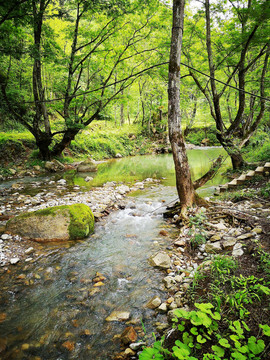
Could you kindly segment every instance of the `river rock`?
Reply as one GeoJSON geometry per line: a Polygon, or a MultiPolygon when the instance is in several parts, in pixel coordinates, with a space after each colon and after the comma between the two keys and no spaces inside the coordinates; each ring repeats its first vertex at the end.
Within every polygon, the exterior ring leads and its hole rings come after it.
{"type": "Polygon", "coordinates": [[[134,351],[140,350],[139,349],[143,346],[147,344],[144,342],[140,342],[136,343],[132,343],[128,346],[134,351]]]}
{"type": "Polygon", "coordinates": [[[126,345],[132,343],[133,343],[137,340],[137,336],[136,332],[133,327],[134,326],[130,326],[126,328],[125,328],[121,335],[121,342],[126,345]]]}
{"type": "Polygon", "coordinates": [[[14,265],[18,263],[20,260],[17,256],[16,258],[11,258],[10,260],[10,264],[14,265]]]}
{"type": "Polygon", "coordinates": [[[130,190],[129,186],[125,185],[121,185],[119,186],[115,189],[119,194],[123,195],[130,191],[130,190]]]}
{"type": "Polygon", "coordinates": [[[215,242],[221,240],[221,236],[217,234],[215,235],[213,235],[210,239],[211,242],[215,242]]]}
{"type": "Polygon", "coordinates": [[[166,313],[168,309],[168,308],[166,303],[162,303],[158,308],[158,310],[162,313],[166,313]]]}
{"type": "Polygon", "coordinates": [[[84,161],[78,165],[77,170],[79,172],[96,172],[97,170],[96,164],[90,159],[89,159],[85,161],[84,161]]]}
{"type": "Polygon", "coordinates": [[[261,227],[257,227],[253,229],[252,232],[255,232],[257,234],[261,234],[262,232],[262,228],[261,227]]]}
{"type": "Polygon", "coordinates": [[[169,255],[165,252],[163,251],[161,251],[153,255],[149,258],[149,261],[150,265],[161,268],[162,269],[166,269],[170,268],[170,259],[169,255]]]}
{"type": "Polygon", "coordinates": [[[249,238],[255,235],[251,233],[247,233],[243,234],[237,237],[238,242],[240,240],[244,240],[249,238]]]}
{"type": "Polygon", "coordinates": [[[157,296],[155,296],[151,299],[150,299],[146,305],[146,307],[150,309],[154,309],[160,306],[161,302],[161,299],[157,296]]]}
{"type": "Polygon", "coordinates": [[[60,241],[82,239],[88,236],[94,229],[94,217],[90,208],[84,204],[75,204],[71,205],[62,205],[21,214],[8,221],[6,225],[6,232],[13,234],[20,235],[22,238],[34,240],[39,242],[60,241]]]}
{"type": "Polygon", "coordinates": [[[176,282],[174,277],[170,276],[166,276],[168,277],[163,278],[163,280],[162,280],[165,285],[166,288],[168,289],[172,287],[176,282]]]}
{"type": "Polygon", "coordinates": [[[222,248],[221,250],[221,242],[219,241],[215,242],[210,242],[212,243],[207,242],[205,245],[205,251],[208,253],[214,253],[221,252],[222,248]]]}
{"type": "Polygon", "coordinates": [[[106,321],[125,321],[129,319],[130,315],[130,313],[126,311],[113,311],[106,319],[106,321]]]}
{"type": "Polygon", "coordinates": [[[223,241],[223,245],[224,249],[228,249],[236,244],[237,240],[236,239],[231,237],[232,238],[227,238],[227,239],[223,241]]]}

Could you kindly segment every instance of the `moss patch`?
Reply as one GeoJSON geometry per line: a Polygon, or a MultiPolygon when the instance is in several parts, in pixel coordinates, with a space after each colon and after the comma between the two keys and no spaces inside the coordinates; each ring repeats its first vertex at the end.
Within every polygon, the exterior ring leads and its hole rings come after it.
{"type": "Polygon", "coordinates": [[[72,205],[65,205],[52,207],[22,214],[8,221],[6,225],[6,231],[20,235],[23,237],[32,239],[41,242],[57,240],[71,240],[82,239],[86,237],[94,231],[94,216],[90,208],[84,204],[74,204],[72,205]]]}
{"type": "Polygon", "coordinates": [[[94,231],[94,216],[91,210],[87,205],[81,204],[75,204],[68,207],[71,219],[70,224],[68,229],[69,231],[70,239],[79,239],[84,238],[94,231]]]}

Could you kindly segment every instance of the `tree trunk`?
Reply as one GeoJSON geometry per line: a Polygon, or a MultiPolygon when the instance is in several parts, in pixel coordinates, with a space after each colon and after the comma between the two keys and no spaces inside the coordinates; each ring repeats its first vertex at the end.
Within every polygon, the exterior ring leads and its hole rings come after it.
{"type": "Polygon", "coordinates": [[[195,200],[195,193],[192,182],[185,146],[185,144],[181,129],[180,108],[180,64],[182,41],[183,32],[184,12],[185,0],[173,0],[173,19],[170,54],[169,69],[168,98],[168,121],[169,135],[175,167],[177,190],[181,205],[181,213],[184,218],[187,207],[192,206],[195,200]]]}

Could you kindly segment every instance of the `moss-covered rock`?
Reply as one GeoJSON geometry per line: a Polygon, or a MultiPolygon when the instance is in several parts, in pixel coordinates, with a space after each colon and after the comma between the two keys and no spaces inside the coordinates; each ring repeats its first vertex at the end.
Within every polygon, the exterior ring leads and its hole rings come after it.
{"type": "Polygon", "coordinates": [[[87,205],[81,204],[75,204],[69,205],[58,206],[21,214],[8,221],[6,225],[6,232],[13,234],[19,235],[24,238],[34,240],[40,242],[60,241],[82,239],[86,237],[94,231],[94,217],[92,211],[87,205]]]}

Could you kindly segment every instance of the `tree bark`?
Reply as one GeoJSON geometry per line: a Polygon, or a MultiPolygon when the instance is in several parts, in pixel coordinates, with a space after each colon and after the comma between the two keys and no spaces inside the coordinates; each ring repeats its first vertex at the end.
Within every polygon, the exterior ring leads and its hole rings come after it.
{"type": "Polygon", "coordinates": [[[195,200],[195,193],[192,182],[185,146],[185,144],[181,129],[180,106],[180,65],[183,30],[185,0],[173,0],[173,19],[169,67],[168,99],[168,119],[169,137],[171,145],[175,167],[177,190],[181,205],[181,213],[184,218],[187,207],[192,206],[195,200]]]}

